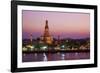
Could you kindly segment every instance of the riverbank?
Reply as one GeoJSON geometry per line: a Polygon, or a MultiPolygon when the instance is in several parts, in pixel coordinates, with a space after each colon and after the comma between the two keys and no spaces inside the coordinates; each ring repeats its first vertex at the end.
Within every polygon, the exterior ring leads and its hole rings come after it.
{"type": "Polygon", "coordinates": [[[42,50],[30,51],[24,51],[21,53],[52,53],[63,52],[67,52],[65,53],[69,52],[67,53],[74,52],[90,52],[90,50],[88,49],[84,49],[86,50],[42,50]]]}

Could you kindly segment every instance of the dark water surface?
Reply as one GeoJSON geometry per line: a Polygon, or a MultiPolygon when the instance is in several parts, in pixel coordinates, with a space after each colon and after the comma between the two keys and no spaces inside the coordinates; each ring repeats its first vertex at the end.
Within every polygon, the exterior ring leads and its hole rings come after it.
{"type": "Polygon", "coordinates": [[[32,53],[28,54],[30,53],[27,54],[23,53],[22,60],[24,62],[31,62],[44,61],[52,61],[65,60],[74,60],[85,59],[89,59],[90,57],[90,53],[88,52],[81,52],[79,53],[75,52],[71,53],[73,52],[69,53],[61,53],[57,52],[59,53],[32,53]]]}

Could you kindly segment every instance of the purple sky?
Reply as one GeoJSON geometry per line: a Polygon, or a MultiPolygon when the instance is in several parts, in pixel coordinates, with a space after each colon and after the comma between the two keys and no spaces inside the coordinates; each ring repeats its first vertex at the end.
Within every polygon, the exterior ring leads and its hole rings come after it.
{"type": "Polygon", "coordinates": [[[74,13],[69,12],[71,13],[63,12],[51,12],[37,11],[33,11],[23,10],[22,14],[23,22],[22,20],[23,24],[23,33],[22,31],[23,38],[29,38],[30,34],[32,34],[34,38],[40,37],[44,33],[45,21],[48,20],[49,30],[50,34],[54,37],[57,37],[59,34],[61,38],[71,38],[75,39],[82,38],[90,37],[90,14],[82,13],[76,13],[72,12],[74,13]]]}

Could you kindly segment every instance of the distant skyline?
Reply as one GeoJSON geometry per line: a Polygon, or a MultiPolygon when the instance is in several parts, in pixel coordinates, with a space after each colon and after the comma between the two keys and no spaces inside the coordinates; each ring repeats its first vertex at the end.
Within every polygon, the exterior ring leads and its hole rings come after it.
{"type": "Polygon", "coordinates": [[[30,34],[32,34],[34,39],[35,38],[42,36],[44,34],[45,22],[47,19],[48,21],[49,31],[52,37],[57,38],[59,34],[60,38],[70,38],[77,39],[90,37],[90,14],[88,13],[76,13],[72,12],[74,13],[68,12],[53,12],[39,11],[35,11],[23,10],[22,13],[22,21],[23,27],[22,31],[23,39],[28,38],[30,38],[30,34]]]}

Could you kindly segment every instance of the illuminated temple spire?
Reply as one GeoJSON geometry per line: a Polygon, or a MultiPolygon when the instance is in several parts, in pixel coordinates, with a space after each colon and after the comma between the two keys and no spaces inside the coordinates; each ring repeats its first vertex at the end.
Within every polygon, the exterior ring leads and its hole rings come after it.
{"type": "Polygon", "coordinates": [[[45,37],[49,37],[50,36],[49,32],[48,21],[47,19],[46,21],[44,34],[45,37]]]}
{"type": "Polygon", "coordinates": [[[43,38],[44,36],[44,42],[48,44],[51,44],[53,40],[52,39],[49,32],[48,20],[46,20],[45,23],[45,28],[43,38]]]}
{"type": "Polygon", "coordinates": [[[33,39],[32,34],[30,34],[30,43],[32,46],[32,41],[33,39]]]}
{"type": "Polygon", "coordinates": [[[48,29],[48,20],[46,20],[45,30],[46,29],[48,29]]]}

